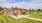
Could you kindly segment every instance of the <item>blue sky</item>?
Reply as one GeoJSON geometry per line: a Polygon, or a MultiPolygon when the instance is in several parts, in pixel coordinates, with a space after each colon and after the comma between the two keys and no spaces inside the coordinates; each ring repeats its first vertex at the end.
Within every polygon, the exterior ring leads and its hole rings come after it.
{"type": "Polygon", "coordinates": [[[13,5],[13,7],[17,6],[19,8],[23,8],[27,9],[31,8],[34,9],[38,9],[38,8],[42,9],[42,0],[0,0],[0,6],[8,8],[11,8],[13,5]]]}

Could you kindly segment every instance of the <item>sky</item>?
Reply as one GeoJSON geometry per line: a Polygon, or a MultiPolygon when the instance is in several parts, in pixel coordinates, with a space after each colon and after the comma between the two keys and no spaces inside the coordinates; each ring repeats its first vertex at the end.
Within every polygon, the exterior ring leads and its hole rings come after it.
{"type": "Polygon", "coordinates": [[[19,8],[30,9],[28,8],[37,9],[39,8],[42,9],[42,0],[0,0],[0,6],[2,7],[11,8],[12,6],[15,7],[17,6],[19,8]]]}

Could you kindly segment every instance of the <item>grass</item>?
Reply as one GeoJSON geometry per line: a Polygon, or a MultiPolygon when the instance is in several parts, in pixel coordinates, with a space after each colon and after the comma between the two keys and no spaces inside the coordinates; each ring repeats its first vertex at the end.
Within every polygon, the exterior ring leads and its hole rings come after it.
{"type": "Polygon", "coordinates": [[[30,15],[29,11],[27,14],[31,16],[30,17],[38,18],[42,19],[42,16],[38,15],[41,14],[42,14],[42,12],[32,12],[30,15]]]}
{"type": "Polygon", "coordinates": [[[42,23],[42,22],[38,21],[25,18],[15,19],[11,18],[8,14],[4,15],[0,15],[0,23],[42,23]]]}

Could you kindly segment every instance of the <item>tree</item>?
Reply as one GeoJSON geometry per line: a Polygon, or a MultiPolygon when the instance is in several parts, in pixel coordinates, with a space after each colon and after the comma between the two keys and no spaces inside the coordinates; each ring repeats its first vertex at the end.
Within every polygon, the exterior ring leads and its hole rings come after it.
{"type": "Polygon", "coordinates": [[[31,10],[34,11],[34,9],[31,10]]]}
{"type": "Polygon", "coordinates": [[[42,10],[40,9],[37,10],[38,12],[42,10]]]}
{"type": "Polygon", "coordinates": [[[31,8],[30,7],[29,12],[31,12],[31,8]]]}
{"type": "Polygon", "coordinates": [[[0,11],[3,10],[2,6],[1,8],[0,6],[0,11]]]}

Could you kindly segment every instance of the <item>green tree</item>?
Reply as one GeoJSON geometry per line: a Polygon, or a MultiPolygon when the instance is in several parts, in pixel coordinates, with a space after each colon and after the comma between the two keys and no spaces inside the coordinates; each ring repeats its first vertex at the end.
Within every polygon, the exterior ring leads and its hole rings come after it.
{"type": "Polygon", "coordinates": [[[42,10],[40,9],[37,10],[38,12],[42,10]]]}
{"type": "Polygon", "coordinates": [[[34,11],[34,9],[31,10],[34,11]]]}
{"type": "Polygon", "coordinates": [[[31,12],[32,11],[30,7],[29,12],[31,12]]]}
{"type": "Polygon", "coordinates": [[[1,8],[0,6],[0,11],[3,10],[2,6],[1,8]]]}

